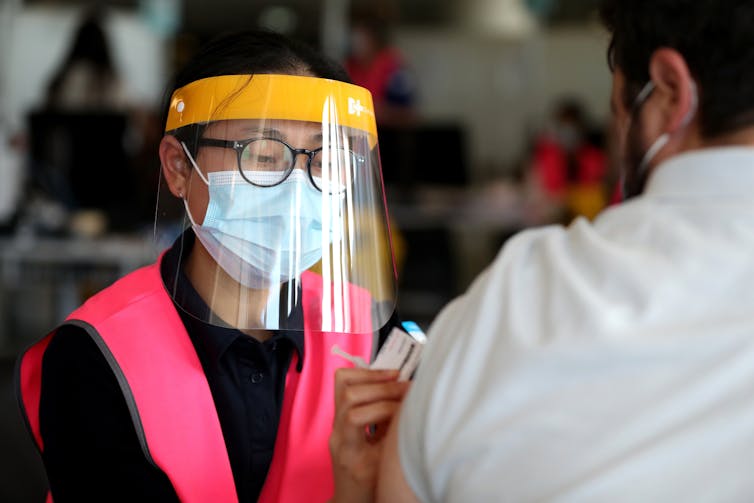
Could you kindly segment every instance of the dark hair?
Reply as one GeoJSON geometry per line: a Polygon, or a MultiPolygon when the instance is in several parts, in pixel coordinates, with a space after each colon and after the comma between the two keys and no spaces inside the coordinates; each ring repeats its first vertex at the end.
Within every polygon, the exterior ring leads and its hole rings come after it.
{"type": "Polygon", "coordinates": [[[100,9],[95,7],[85,12],[75,31],[74,37],[66,57],[52,78],[48,87],[48,102],[54,102],[67,73],[76,63],[84,62],[92,67],[104,86],[108,79],[115,79],[116,73],[111,56],[110,46],[103,25],[104,14],[100,9]]]}
{"type": "Polygon", "coordinates": [[[352,28],[361,28],[371,35],[372,39],[379,49],[385,47],[390,43],[390,29],[388,20],[382,16],[374,13],[372,11],[355,9],[351,14],[350,22],[352,28]]]}
{"type": "Polygon", "coordinates": [[[675,49],[683,56],[698,86],[701,135],[708,138],[721,135],[754,124],[754,94],[751,89],[754,76],[754,4],[749,0],[603,0],[600,9],[601,18],[612,35],[608,51],[611,68],[619,67],[625,76],[627,85],[623,103],[629,106],[641,88],[649,79],[649,61],[654,51],[663,47],[675,49]]]}
{"type": "MultiPolygon", "coordinates": [[[[165,124],[169,101],[174,91],[192,82],[205,78],[224,75],[285,74],[296,75],[309,73],[317,77],[350,82],[348,75],[342,66],[326,57],[302,42],[273,32],[260,30],[249,30],[224,34],[203,45],[184,67],[176,75],[165,97],[163,124],[165,124]]],[[[173,132],[177,137],[186,142],[193,155],[195,149],[192,145],[201,134],[197,127],[188,126],[173,132]]]]}
{"type": "Polygon", "coordinates": [[[113,68],[108,41],[103,26],[102,14],[98,11],[92,11],[87,14],[78,28],[67,59],[68,64],[76,61],[83,60],[90,62],[102,70],[112,71],[113,68]]]}
{"type": "Polygon", "coordinates": [[[586,127],[587,118],[584,106],[579,98],[571,97],[563,97],[556,103],[554,114],[556,118],[573,123],[581,127],[586,127]]]}

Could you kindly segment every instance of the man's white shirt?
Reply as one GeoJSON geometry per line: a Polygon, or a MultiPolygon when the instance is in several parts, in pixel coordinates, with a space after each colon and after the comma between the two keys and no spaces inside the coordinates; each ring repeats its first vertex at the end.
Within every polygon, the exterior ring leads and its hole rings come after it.
{"type": "Polygon", "coordinates": [[[508,241],[497,258],[463,295],[447,306],[429,328],[427,348],[400,417],[399,454],[406,479],[421,501],[703,502],[754,501],[754,148],[721,148],[701,150],[676,156],[657,167],[643,195],[604,212],[592,223],[580,218],[567,228],[553,226],[524,232],[508,241]]]}

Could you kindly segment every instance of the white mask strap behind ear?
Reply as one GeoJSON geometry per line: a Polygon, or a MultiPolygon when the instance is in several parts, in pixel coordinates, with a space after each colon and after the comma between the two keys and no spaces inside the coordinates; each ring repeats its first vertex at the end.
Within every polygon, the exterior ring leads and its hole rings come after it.
{"type": "Polygon", "coordinates": [[[697,87],[693,79],[690,84],[691,96],[691,103],[690,108],[688,112],[682,121],[679,127],[684,127],[688,125],[691,121],[695,115],[697,110],[698,104],[698,98],[697,87]]]}
{"type": "MultiPolygon", "coordinates": [[[[657,138],[644,155],[639,165],[638,170],[639,174],[643,176],[650,162],[669,141],[671,133],[664,133],[657,138]]],[[[698,104],[698,98],[697,89],[695,84],[692,80],[691,85],[691,105],[688,112],[679,125],[679,129],[686,127],[695,116],[698,104]]],[[[649,95],[654,88],[654,83],[650,80],[636,98],[636,104],[641,104],[649,95]]]]}
{"type": "Polygon", "coordinates": [[[638,167],[638,174],[643,177],[651,161],[659,152],[668,143],[670,139],[670,135],[668,133],[664,133],[659,137],[655,141],[646,152],[641,161],[638,167]]]}
{"type": "Polygon", "coordinates": [[[181,145],[184,151],[192,165],[204,183],[209,187],[209,182],[200,169],[191,155],[189,151],[184,142],[181,141],[181,145]]]}
{"type": "MultiPolygon", "coordinates": [[[[209,186],[208,182],[195,162],[188,150],[184,142],[181,142],[181,146],[189,159],[192,165],[199,175],[202,180],[209,186]]],[[[185,209],[187,215],[192,225],[192,226],[196,227],[197,225],[193,218],[189,207],[187,202],[187,198],[183,196],[183,202],[185,209]]]]}
{"type": "Polygon", "coordinates": [[[632,110],[634,110],[644,103],[644,102],[653,91],[655,89],[655,85],[653,81],[649,80],[644,86],[635,98],[633,103],[632,110]]]}
{"type": "Polygon", "coordinates": [[[193,218],[189,207],[186,198],[183,198],[183,202],[186,212],[187,215],[192,225],[192,227],[196,227],[197,225],[193,218]]]}

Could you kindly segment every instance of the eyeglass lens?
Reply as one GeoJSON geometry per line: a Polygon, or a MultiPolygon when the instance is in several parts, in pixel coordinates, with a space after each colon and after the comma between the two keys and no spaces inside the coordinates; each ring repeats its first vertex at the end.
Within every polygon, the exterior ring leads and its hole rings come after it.
{"type": "MultiPolygon", "coordinates": [[[[241,152],[240,161],[242,173],[248,173],[253,184],[265,186],[271,186],[282,182],[288,175],[295,162],[294,151],[283,142],[273,139],[261,139],[250,142],[241,152]]],[[[346,186],[352,182],[354,173],[357,166],[364,162],[362,158],[348,149],[334,147],[319,150],[310,156],[310,171],[313,183],[319,190],[330,192],[344,190],[346,186]]]]}

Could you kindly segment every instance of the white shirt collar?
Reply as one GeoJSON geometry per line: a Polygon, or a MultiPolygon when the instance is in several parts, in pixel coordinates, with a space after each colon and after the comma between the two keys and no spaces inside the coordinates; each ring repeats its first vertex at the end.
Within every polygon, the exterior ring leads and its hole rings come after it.
{"type": "Polygon", "coordinates": [[[708,148],[685,152],[669,159],[657,166],[649,179],[645,193],[649,197],[682,196],[703,196],[752,197],[754,193],[754,147],[745,147],[737,146],[708,148]]]}

